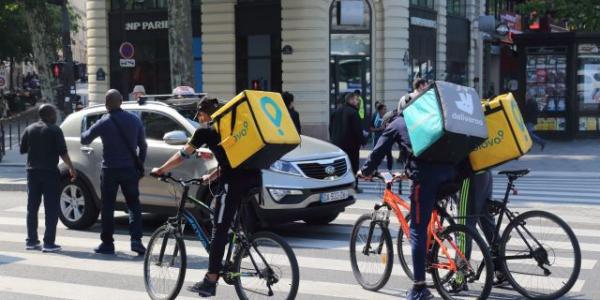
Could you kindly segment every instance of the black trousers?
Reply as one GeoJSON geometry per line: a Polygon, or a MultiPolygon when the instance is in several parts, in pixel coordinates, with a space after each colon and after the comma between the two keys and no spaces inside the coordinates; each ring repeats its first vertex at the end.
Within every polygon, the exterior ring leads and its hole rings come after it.
{"type": "Polygon", "coordinates": [[[60,184],[60,175],[58,170],[28,170],[27,175],[28,196],[27,211],[27,244],[33,244],[39,242],[37,230],[38,224],[38,211],[43,197],[45,213],[45,231],[43,241],[47,246],[55,243],[56,229],[58,219],[60,192],[59,188],[60,184]]]}
{"type": "Polygon", "coordinates": [[[229,174],[225,175],[222,180],[223,188],[221,194],[214,199],[214,211],[212,233],[209,254],[209,273],[218,274],[222,269],[222,263],[226,245],[228,240],[228,232],[232,224],[234,217],[240,206],[242,199],[247,196],[250,190],[260,185],[261,172],[257,170],[234,170],[229,174]]]}

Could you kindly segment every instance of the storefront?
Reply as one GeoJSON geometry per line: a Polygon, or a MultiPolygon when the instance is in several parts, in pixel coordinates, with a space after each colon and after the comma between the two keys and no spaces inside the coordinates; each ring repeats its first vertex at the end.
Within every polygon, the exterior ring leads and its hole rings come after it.
{"type": "MultiPolygon", "coordinates": [[[[124,95],[129,95],[135,85],[144,85],[147,94],[166,94],[171,92],[169,47],[168,32],[167,1],[155,0],[130,1],[112,0],[110,11],[108,15],[109,35],[110,87],[118,90],[124,95]]],[[[199,1],[192,1],[192,19],[195,89],[201,91],[202,87],[201,26],[199,1]]]]}
{"type": "Polygon", "coordinates": [[[519,35],[515,40],[518,47],[521,69],[519,99],[522,105],[525,99],[533,99],[537,102],[541,112],[536,130],[548,137],[565,138],[600,136],[600,51],[599,34],[580,34],[568,32],[566,33],[536,33],[519,35]]]}

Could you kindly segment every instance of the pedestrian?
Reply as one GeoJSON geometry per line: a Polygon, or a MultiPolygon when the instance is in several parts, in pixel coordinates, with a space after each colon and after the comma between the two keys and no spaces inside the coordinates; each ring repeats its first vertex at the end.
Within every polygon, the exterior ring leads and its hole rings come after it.
{"type": "Polygon", "coordinates": [[[131,250],[142,256],[145,252],[145,248],[142,243],[142,227],[141,210],[139,198],[139,181],[143,173],[143,163],[146,157],[147,147],[144,130],[141,120],[135,115],[120,109],[123,100],[122,96],[117,90],[111,89],[105,95],[105,105],[108,112],[86,131],[81,134],[81,144],[85,145],[89,144],[98,137],[102,139],[103,149],[103,156],[101,178],[102,217],[102,229],[101,238],[102,242],[94,251],[101,254],[114,254],[115,250],[113,237],[114,229],[114,206],[119,186],[127,203],[129,215],[129,230],[131,237],[131,250]],[[136,149],[139,149],[139,154],[136,154],[136,149]]]}
{"type": "MultiPolygon", "coordinates": [[[[400,105],[407,105],[411,102],[410,101],[416,98],[428,88],[429,84],[427,80],[422,78],[417,77],[413,82],[412,87],[413,88],[412,92],[407,94],[400,98],[398,111],[400,111],[403,109],[400,109],[400,105]]],[[[401,162],[402,160],[400,156],[397,158],[397,162],[401,162]]],[[[400,144],[397,145],[400,147],[400,144]]]]}
{"type": "Polygon", "coordinates": [[[140,98],[146,95],[146,93],[145,89],[143,85],[136,85],[133,90],[131,94],[131,97],[133,101],[139,101],[140,98]]]}
{"type": "Polygon", "coordinates": [[[286,91],[282,95],[282,97],[293,121],[296,128],[299,134],[301,134],[301,126],[299,114],[295,109],[294,104],[294,95],[286,91]]]}
{"type": "Polygon", "coordinates": [[[541,148],[543,152],[546,145],[546,141],[540,137],[535,133],[535,126],[536,126],[540,110],[536,101],[534,98],[527,98],[525,106],[525,112],[524,119],[528,132],[534,143],[537,143],[541,148]]]}
{"type": "MultiPolygon", "coordinates": [[[[385,125],[383,117],[387,114],[387,108],[385,104],[378,102],[377,111],[373,117],[371,123],[370,131],[373,133],[373,148],[375,148],[377,144],[378,140],[382,133],[385,128],[386,124],[385,125]]],[[[391,172],[393,167],[393,162],[392,149],[386,154],[386,162],[387,170],[391,172]]]]}
{"type": "Polygon", "coordinates": [[[48,104],[42,104],[38,111],[40,120],[28,126],[23,133],[20,148],[21,155],[27,153],[27,182],[28,192],[27,215],[27,229],[26,250],[41,250],[45,252],[53,252],[60,251],[62,247],[55,243],[56,235],[56,228],[58,220],[60,191],[59,189],[61,176],[58,168],[59,156],[68,167],[71,180],[76,179],[77,173],[68,154],[65,140],[62,130],[55,124],[57,120],[57,112],[55,106],[48,104]],[[38,211],[43,197],[45,216],[45,230],[42,247],[39,240],[37,232],[38,222],[38,211]]]}
{"type": "MultiPolygon", "coordinates": [[[[359,164],[360,149],[362,145],[366,144],[366,138],[363,133],[363,129],[358,112],[359,99],[355,93],[349,93],[345,95],[345,103],[333,112],[330,128],[330,136],[332,143],[342,149],[349,157],[352,169],[354,173],[358,172],[359,164]]],[[[356,187],[357,192],[361,191],[356,187]]]]}
{"type": "Polygon", "coordinates": [[[355,90],[354,93],[358,98],[359,103],[358,106],[358,110],[359,116],[361,120],[364,120],[365,116],[365,104],[360,90],[355,90]]]}

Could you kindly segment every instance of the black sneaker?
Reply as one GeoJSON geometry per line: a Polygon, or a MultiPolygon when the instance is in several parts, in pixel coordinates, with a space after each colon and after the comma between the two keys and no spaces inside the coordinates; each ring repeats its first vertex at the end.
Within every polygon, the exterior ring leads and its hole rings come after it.
{"type": "Polygon", "coordinates": [[[464,281],[463,279],[462,283],[456,282],[458,281],[452,281],[454,282],[450,283],[450,288],[449,292],[452,293],[456,293],[465,292],[469,291],[468,285],[465,279],[464,281]]]}
{"type": "Polygon", "coordinates": [[[131,242],[131,251],[135,252],[140,256],[145,254],[146,250],[146,249],[141,241],[137,240],[131,242]]]}
{"type": "Polygon", "coordinates": [[[42,246],[40,242],[38,241],[34,242],[27,242],[26,245],[26,250],[41,250],[42,248],[42,246]]]}
{"type": "Polygon", "coordinates": [[[209,280],[205,277],[203,281],[197,283],[190,287],[188,287],[188,290],[192,292],[197,293],[202,297],[208,297],[215,296],[216,294],[217,281],[214,282],[209,280]]]}
{"type": "Polygon", "coordinates": [[[495,279],[493,282],[493,287],[501,288],[508,287],[510,284],[507,279],[505,274],[497,271],[496,273],[495,271],[495,279]]]}
{"type": "Polygon", "coordinates": [[[62,250],[61,246],[60,246],[56,244],[44,244],[42,248],[42,252],[57,252],[61,250],[62,250]]]}
{"type": "Polygon", "coordinates": [[[94,252],[98,254],[108,254],[110,255],[115,254],[115,250],[114,245],[115,244],[101,243],[98,247],[94,248],[94,252]]]}

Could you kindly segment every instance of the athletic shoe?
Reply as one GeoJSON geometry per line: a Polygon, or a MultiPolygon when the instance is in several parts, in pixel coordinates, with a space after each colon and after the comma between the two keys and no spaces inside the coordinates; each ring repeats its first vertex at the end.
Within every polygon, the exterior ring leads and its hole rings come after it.
{"type": "Polygon", "coordinates": [[[409,290],[406,299],[409,300],[424,300],[433,299],[433,296],[430,291],[426,288],[419,288],[421,289],[411,288],[413,289],[409,290]]]}
{"type": "Polygon", "coordinates": [[[139,255],[144,255],[146,251],[146,249],[142,243],[141,241],[137,240],[131,242],[131,250],[139,255]]]}
{"type": "Polygon", "coordinates": [[[98,254],[107,254],[111,255],[115,254],[115,251],[114,244],[110,243],[111,244],[105,243],[101,243],[99,246],[94,249],[94,252],[98,254]]]}
{"type": "Polygon", "coordinates": [[[493,286],[499,288],[508,287],[510,284],[507,279],[506,275],[502,272],[496,271],[495,274],[495,279],[493,282],[493,286]]]}
{"type": "Polygon", "coordinates": [[[61,246],[54,244],[44,244],[42,248],[42,252],[57,252],[61,250],[62,250],[61,246]]]}
{"type": "Polygon", "coordinates": [[[36,242],[27,242],[26,245],[26,250],[41,250],[42,248],[42,246],[40,242],[38,241],[36,242]]]}
{"type": "Polygon", "coordinates": [[[217,295],[216,294],[217,281],[214,282],[209,280],[205,277],[203,281],[199,282],[188,288],[188,290],[192,292],[197,293],[202,297],[209,297],[217,295]]]}

